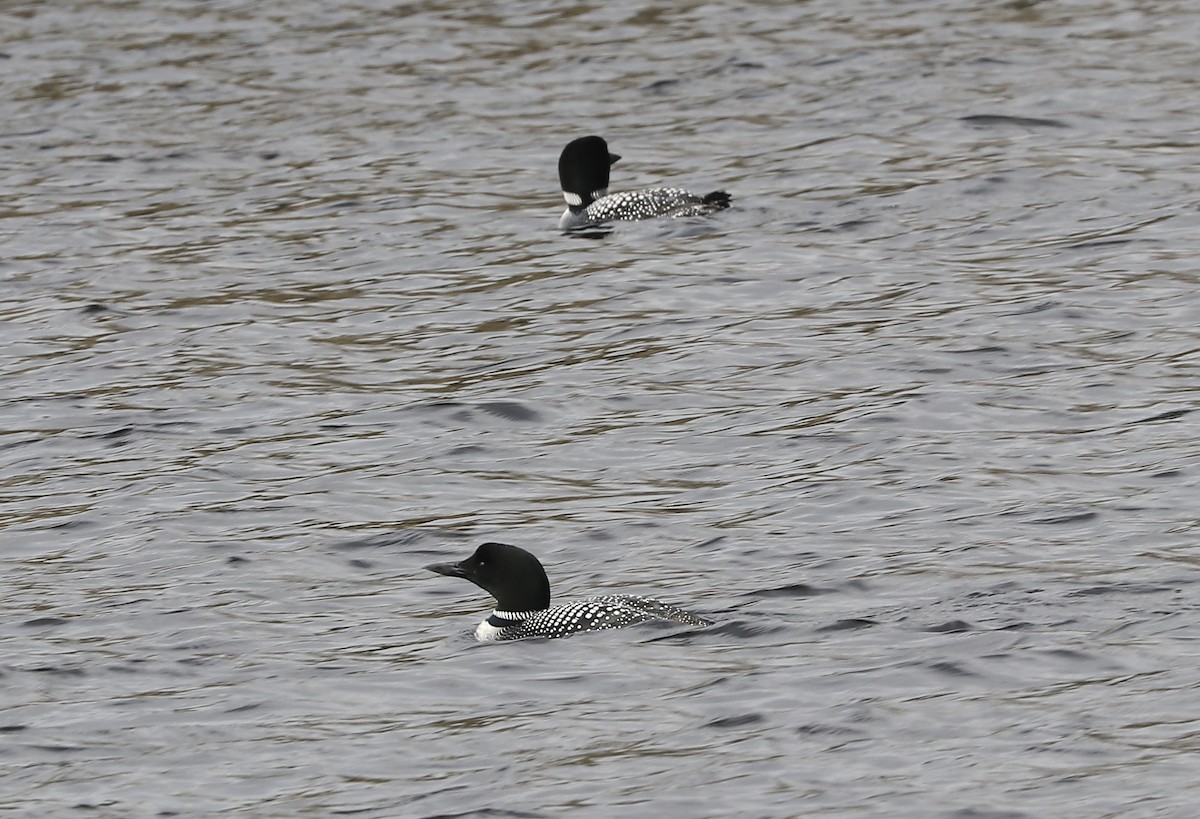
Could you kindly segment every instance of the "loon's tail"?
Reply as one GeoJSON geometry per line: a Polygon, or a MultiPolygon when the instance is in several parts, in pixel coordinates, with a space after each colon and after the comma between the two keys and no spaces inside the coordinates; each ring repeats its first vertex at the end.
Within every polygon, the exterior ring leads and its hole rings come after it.
{"type": "Polygon", "coordinates": [[[704,204],[708,205],[714,210],[718,210],[728,208],[731,202],[731,195],[724,191],[715,191],[705,195],[702,200],[704,204]]]}

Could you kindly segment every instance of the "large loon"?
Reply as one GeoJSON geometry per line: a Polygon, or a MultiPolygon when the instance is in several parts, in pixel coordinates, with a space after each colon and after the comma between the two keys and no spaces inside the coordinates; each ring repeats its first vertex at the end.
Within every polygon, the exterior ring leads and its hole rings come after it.
{"type": "Polygon", "coordinates": [[[708,626],[712,622],[682,609],[654,599],[624,595],[594,597],[550,608],[550,587],[544,568],[534,555],[516,546],[493,542],[480,545],[473,555],[457,563],[433,564],[425,568],[441,575],[468,579],[497,598],[495,609],[476,627],[475,636],[478,641],[504,641],[535,637],[563,637],[579,633],[622,627],[656,619],[696,626],[708,626]]]}
{"type": "Polygon", "coordinates": [[[608,195],[610,168],[621,157],[609,152],[606,141],[598,136],[586,136],[574,140],[565,147],[560,156],[558,168],[563,195],[568,206],[559,221],[559,228],[563,230],[591,227],[613,221],[627,221],[661,217],[679,217],[704,215],[729,207],[731,196],[722,190],[700,196],[680,188],[652,188],[608,195]]]}

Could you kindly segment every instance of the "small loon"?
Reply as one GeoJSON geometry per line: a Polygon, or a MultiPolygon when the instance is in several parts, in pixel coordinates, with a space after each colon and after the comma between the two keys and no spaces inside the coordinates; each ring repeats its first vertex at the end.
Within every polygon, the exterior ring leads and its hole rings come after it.
{"type": "Polygon", "coordinates": [[[659,217],[679,217],[704,215],[729,207],[731,196],[722,190],[700,196],[680,188],[653,188],[608,195],[610,168],[621,157],[609,152],[606,141],[597,135],[575,139],[566,146],[560,156],[558,168],[564,198],[568,206],[559,221],[559,228],[563,230],[591,227],[607,222],[638,220],[659,217]]]}
{"type": "Polygon", "coordinates": [[[586,632],[622,627],[657,619],[697,626],[712,625],[710,621],[669,604],[645,597],[622,595],[594,597],[551,608],[549,581],[542,565],[534,555],[516,546],[493,542],[480,545],[473,555],[457,563],[433,564],[425,568],[438,574],[468,579],[496,598],[496,608],[476,627],[475,636],[478,641],[504,641],[535,637],[555,638],[586,632]]]}

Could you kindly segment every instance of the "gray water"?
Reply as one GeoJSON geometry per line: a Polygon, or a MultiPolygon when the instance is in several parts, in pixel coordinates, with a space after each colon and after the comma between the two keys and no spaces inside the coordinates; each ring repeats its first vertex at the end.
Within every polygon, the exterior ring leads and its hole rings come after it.
{"type": "Polygon", "coordinates": [[[1200,8],[1188,1],[681,3],[66,2],[0,6],[0,556],[0,813],[6,816],[1193,817],[1200,794],[1200,696],[1197,392],[1200,381],[1200,8]],[[623,591],[655,594],[718,620],[708,629],[645,626],[564,640],[476,646],[466,636],[491,602],[478,588],[422,570],[492,539],[524,545],[546,562],[558,598],[623,591]],[[620,155],[612,190],[664,183],[732,192],[736,208],[709,220],[627,224],[599,241],[559,235],[556,155],[571,137],[599,132],[620,155]]]}

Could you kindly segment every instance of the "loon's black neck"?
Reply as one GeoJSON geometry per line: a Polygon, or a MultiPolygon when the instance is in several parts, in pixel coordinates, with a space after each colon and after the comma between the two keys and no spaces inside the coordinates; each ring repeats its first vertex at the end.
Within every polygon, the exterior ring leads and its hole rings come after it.
{"type": "Polygon", "coordinates": [[[597,200],[607,196],[608,192],[606,188],[583,193],[578,193],[564,190],[563,194],[569,210],[573,213],[578,214],[583,212],[592,204],[597,200]]]}
{"type": "Polygon", "coordinates": [[[510,611],[498,609],[494,609],[486,619],[487,623],[496,628],[507,628],[519,625],[521,623],[537,612],[535,611],[510,611]]]}

